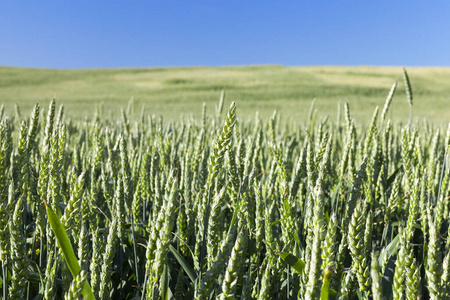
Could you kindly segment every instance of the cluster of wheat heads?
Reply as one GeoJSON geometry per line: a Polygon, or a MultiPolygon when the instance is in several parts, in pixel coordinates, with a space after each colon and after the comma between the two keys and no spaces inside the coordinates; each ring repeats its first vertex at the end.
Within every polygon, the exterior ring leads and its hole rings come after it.
{"type": "Polygon", "coordinates": [[[54,100],[45,113],[36,105],[30,116],[7,116],[1,110],[0,137],[0,258],[2,265],[1,288],[4,299],[95,299],[327,299],[444,299],[450,297],[449,172],[447,164],[450,129],[427,123],[414,127],[385,121],[395,89],[394,84],[380,117],[376,108],[370,124],[355,125],[347,105],[342,122],[319,121],[313,112],[307,122],[282,122],[276,113],[268,120],[238,121],[234,101],[225,113],[223,96],[214,114],[208,115],[204,106],[202,119],[186,118],[176,122],[167,122],[144,113],[139,120],[131,121],[124,110],[122,120],[111,121],[98,114],[91,120],[69,120],[64,115],[62,106],[56,114],[54,100]]]}

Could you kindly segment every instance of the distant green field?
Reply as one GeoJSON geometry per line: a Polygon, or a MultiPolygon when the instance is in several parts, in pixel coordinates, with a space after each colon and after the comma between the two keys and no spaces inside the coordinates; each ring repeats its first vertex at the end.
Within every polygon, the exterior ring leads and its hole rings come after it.
{"type": "MultiPolygon", "coordinates": [[[[133,99],[133,111],[136,116],[140,115],[144,102],[146,107],[146,112],[170,119],[178,119],[180,115],[200,115],[202,103],[207,102],[207,110],[212,111],[219,100],[221,90],[225,90],[227,103],[236,100],[240,118],[252,118],[257,110],[264,118],[277,109],[284,117],[297,119],[301,122],[307,117],[312,100],[316,98],[316,107],[322,116],[328,115],[332,119],[336,118],[339,103],[349,102],[353,117],[358,121],[367,123],[376,105],[382,107],[392,85],[396,80],[399,84],[390,111],[390,118],[405,121],[409,119],[409,110],[403,87],[402,71],[401,67],[294,67],[272,66],[244,66],[236,67],[147,68],[135,69],[100,69],[58,70],[0,67],[0,103],[4,104],[7,111],[12,111],[17,103],[23,112],[29,112],[36,101],[45,108],[53,97],[67,108],[68,116],[91,116],[98,105],[102,104],[104,115],[115,117],[119,115],[121,107],[126,108],[130,100],[133,99]]],[[[450,68],[407,68],[414,95],[413,111],[415,123],[424,118],[438,122],[448,122],[450,118],[450,68]]]]}

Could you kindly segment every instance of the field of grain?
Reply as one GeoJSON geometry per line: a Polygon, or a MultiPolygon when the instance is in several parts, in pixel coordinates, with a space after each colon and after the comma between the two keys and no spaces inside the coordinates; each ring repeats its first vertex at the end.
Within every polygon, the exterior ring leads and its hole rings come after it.
{"type": "MultiPolygon", "coordinates": [[[[140,117],[140,112],[144,104],[147,113],[170,120],[178,120],[181,115],[200,117],[202,103],[206,103],[208,107],[214,107],[220,96],[221,91],[225,90],[228,99],[238,101],[241,118],[254,118],[257,110],[262,118],[269,118],[275,109],[284,119],[289,118],[301,122],[307,118],[311,102],[316,98],[316,106],[323,117],[327,116],[332,120],[336,120],[338,106],[347,103],[352,107],[354,120],[366,124],[375,106],[382,106],[393,83],[402,81],[402,67],[289,67],[269,66],[221,67],[161,68],[121,69],[90,69],[68,70],[31,69],[0,67],[0,103],[4,103],[7,111],[13,113],[15,103],[24,111],[30,111],[37,101],[45,108],[54,96],[57,102],[65,104],[68,117],[85,116],[93,117],[95,105],[103,105],[104,117],[113,118],[120,116],[120,107],[126,108],[131,98],[134,104],[129,117],[140,117]]],[[[450,119],[450,114],[448,110],[450,89],[450,68],[408,68],[416,99],[414,121],[420,124],[424,118],[430,121],[445,123],[450,119]]],[[[399,85],[398,92],[395,96],[390,111],[390,117],[400,122],[409,120],[408,105],[404,96],[403,86],[399,85]]]]}
{"type": "MultiPolygon", "coordinates": [[[[364,104],[371,117],[357,121],[352,105],[344,104],[335,120],[322,115],[319,97],[303,119],[286,119],[277,111],[268,116],[241,112],[241,102],[229,101],[228,92],[212,104],[206,103],[197,114],[167,121],[145,111],[133,117],[133,101],[113,119],[103,108],[81,118],[83,107],[71,113],[74,103],[62,106],[51,100],[44,112],[38,103],[32,109],[0,110],[0,230],[1,292],[4,299],[182,299],[444,299],[450,298],[450,205],[448,154],[450,142],[450,127],[448,123],[413,121],[421,112],[418,98],[424,97],[415,86],[414,70],[408,75],[401,70],[398,87],[384,78],[396,70],[378,69],[380,80],[369,83],[385,97],[378,108],[373,102],[364,104]],[[401,98],[403,118],[396,119],[390,111],[401,98]]],[[[158,76],[162,84],[184,85],[182,73],[194,71],[178,70],[177,78],[158,76]]],[[[321,75],[331,85],[342,76],[321,75]]],[[[146,85],[128,73],[128,84],[146,85]]],[[[238,81],[240,71],[223,68],[238,81]]],[[[346,84],[358,86],[363,83],[355,78],[346,84]]],[[[252,90],[251,80],[247,79],[245,89],[252,90]]],[[[212,72],[206,81],[220,75],[212,72]]]]}

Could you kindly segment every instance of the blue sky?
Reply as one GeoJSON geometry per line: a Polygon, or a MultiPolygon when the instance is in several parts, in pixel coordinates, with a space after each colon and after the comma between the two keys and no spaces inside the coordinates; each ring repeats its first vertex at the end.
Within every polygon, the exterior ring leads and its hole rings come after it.
{"type": "Polygon", "coordinates": [[[199,1],[180,0],[140,1],[20,1],[6,0],[0,2],[0,65],[51,68],[145,67],[164,66],[212,66],[261,64],[304,65],[393,65],[416,66],[450,66],[450,1],[384,1],[339,1],[274,1],[261,0],[199,1]]]}

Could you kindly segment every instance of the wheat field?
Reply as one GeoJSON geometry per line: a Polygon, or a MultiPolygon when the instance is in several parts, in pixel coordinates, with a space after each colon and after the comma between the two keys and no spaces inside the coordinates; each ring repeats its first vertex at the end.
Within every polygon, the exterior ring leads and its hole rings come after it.
{"type": "MultiPolygon", "coordinates": [[[[9,114],[14,114],[16,104],[25,112],[31,111],[37,101],[46,110],[52,98],[65,105],[67,118],[93,117],[96,105],[101,106],[103,118],[115,119],[121,117],[120,111],[121,107],[126,108],[131,98],[133,104],[128,115],[129,119],[140,118],[142,107],[148,113],[174,122],[182,116],[200,118],[202,103],[206,103],[209,110],[215,106],[222,90],[225,90],[227,99],[239,101],[240,119],[253,119],[257,110],[261,118],[268,119],[275,109],[285,119],[299,120],[303,121],[307,119],[311,102],[316,99],[316,107],[322,117],[328,116],[331,120],[336,121],[338,107],[348,103],[352,109],[354,121],[367,125],[375,106],[383,106],[386,95],[394,82],[402,83],[402,67],[370,67],[366,66],[350,67],[328,66],[302,67],[288,67],[276,65],[258,66],[166,68],[106,69],[79,69],[65,70],[16,68],[0,67],[0,103],[5,104],[5,111],[9,114]]],[[[445,124],[450,118],[448,96],[450,92],[450,68],[440,67],[416,67],[408,69],[416,98],[414,119],[414,123],[422,123],[424,119],[445,124]]],[[[409,113],[403,85],[399,85],[389,112],[390,118],[399,122],[409,122],[409,113]]]]}
{"type": "Polygon", "coordinates": [[[205,104],[198,116],[187,116],[170,121],[145,112],[132,118],[132,105],[122,110],[119,118],[108,118],[100,108],[90,117],[73,118],[66,116],[65,107],[51,100],[45,113],[37,103],[29,115],[21,113],[24,109],[8,112],[2,108],[0,112],[0,259],[2,263],[1,290],[4,299],[421,299],[445,299],[450,297],[449,179],[448,152],[450,141],[450,125],[432,122],[413,122],[418,106],[414,85],[414,72],[405,73],[398,84],[386,89],[382,105],[372,107],[372,117],[365,122],[355,122],[352,105],[344,104],[334,120],[326,117],[314,103],[303,120],[285,120],[279,113],[249,118],[240,113],[240,103],[228,100],[228,94],[223,94],[214,105],[205,104]],[[404,101],[406,120],[391,119],[390,109],[394,95],[404,101]]]}

